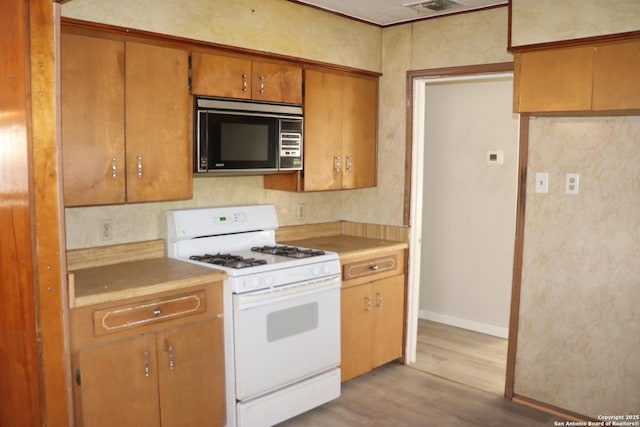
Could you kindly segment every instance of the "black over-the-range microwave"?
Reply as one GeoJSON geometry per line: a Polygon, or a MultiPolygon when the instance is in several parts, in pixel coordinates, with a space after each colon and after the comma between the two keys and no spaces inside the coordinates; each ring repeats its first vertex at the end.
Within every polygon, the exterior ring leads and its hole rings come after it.
{"type": "Polygon", "coordinates": [[[194,175],[240,175],[263,174],[301,170],[303,166],[303,118],[302,107],[298,105],[236,100],[206,97],[195,97],[194,126],[194,175]]]}

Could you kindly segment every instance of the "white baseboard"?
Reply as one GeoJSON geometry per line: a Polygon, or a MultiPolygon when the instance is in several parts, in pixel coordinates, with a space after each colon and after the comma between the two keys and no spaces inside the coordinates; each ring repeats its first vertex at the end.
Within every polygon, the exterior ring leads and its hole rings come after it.
{"type": "Polygon", "coordinates": [[[457,317],[442,314],[420,309],[418,316],[419,318],[449,325],[486,334],[506,339],[508,338],[508,328],[500,327],[488,324],[457,317]]]}

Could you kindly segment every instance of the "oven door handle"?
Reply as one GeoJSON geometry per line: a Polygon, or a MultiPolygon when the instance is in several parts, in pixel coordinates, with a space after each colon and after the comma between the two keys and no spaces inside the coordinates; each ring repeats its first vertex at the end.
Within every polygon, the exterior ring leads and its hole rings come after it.
{"type": "Polygon", "coordinates": [[[341,279],[340,275],[336,275],[329,278],[325,278],[314,282],[305,282],[301,284],[286,286],[265,290],[236,295],[234,299],[234,305],[236,310],[244,310],[260,306],[277,303],[301,297],[324,292],[341,287],[341,279]]]}

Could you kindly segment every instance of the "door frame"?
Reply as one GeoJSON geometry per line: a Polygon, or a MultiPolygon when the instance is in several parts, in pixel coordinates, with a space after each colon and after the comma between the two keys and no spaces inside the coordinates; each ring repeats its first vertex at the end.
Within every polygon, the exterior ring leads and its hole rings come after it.
{"type": "MultiPolygon", "coordinates": [[[[419,301],[419,291],[422,219],[423,186],[422,182],[423,162],[423,144],[416,144],[412,142],[424,140],[424,122],[426,83],[430,81],[460,81],[510,73],[514,70],[513,62],[407,71],[406,86],[407,93],[405,165],[406,169],[403,224],[409,227],[409,248],[406,333],[405,348],[405,363],[413,363],[416,359],[419,301]]],[[[517,202],[511,301],[509,327],[509,336],[504,397],[513,398],[513,392],[521,278],[527,157],[528,151],[528,115],[521,115],[519,132],[517,202]]]]}

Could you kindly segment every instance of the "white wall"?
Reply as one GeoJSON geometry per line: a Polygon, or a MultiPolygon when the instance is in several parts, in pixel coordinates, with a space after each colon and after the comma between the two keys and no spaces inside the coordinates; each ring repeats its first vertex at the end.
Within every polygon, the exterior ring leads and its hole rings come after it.
{"type": "Polygon", "coordinates": [[[514,244],[517,172],[518,117],[511,112],[512,100],[512,76],[426,83],[426,112],[424,152],[422,244],[420,288],[420,311],[421,317],[500,336],[506,338],[508,329],[514,244]],[[504,156],[502,165],[487,165],[487,150],[501,150],[504,156]]]}

